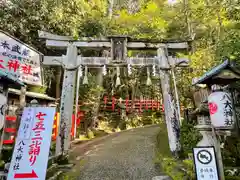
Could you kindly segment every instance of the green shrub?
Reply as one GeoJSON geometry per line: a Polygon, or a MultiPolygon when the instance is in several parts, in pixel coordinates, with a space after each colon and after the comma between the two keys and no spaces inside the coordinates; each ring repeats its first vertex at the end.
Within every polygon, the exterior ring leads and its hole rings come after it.
{"type": "Polygon", "coordinates": [[[189,160],[182,160],[184,161],[178,160],[174,158],[159,156],[159,161],[162,170],[170,177],[174,180],[191,180],[195,179],[195,175],[194,170],[193,161],[188,159],[189,160]]]}
{"type": "Polygon", "coordinates": [[[240,167],[240,141],[239,137],[230,136],[228,137],[227,137],[224,143],[224,149],[222,150],[223,162],[225,166],[236,167],[240,167]]]}
{"type": "Polygon", "coordinates": [[[138,127],[148,125],[154,124],[158,124],[160,123],[162,119],[159,115],[159,113],[155,112],[153,112],[149,110],[149,113],[148,111],[144,111],[142,115],[141,116],[134,114],[129,116],[127,121],[126,122],[129,127],[138,127]]]}
{"type": "Polygon", "coordinates": [[[47,87],[45,86],[40,86],[28,85],[27,90],[33,92],[44,94],[46,93],[47,87]]]}
{"type": "Polygon", "coordinates": [[[5,145],[2,151],[1,160],[3,160],[5,162],[10,162],[11,160],[12,155],[14,148],[13,150],[13,146],[5,145]]]}
{"type": "Polygon", "coordinates": [[[52,141],[51,144],[50,148],[50,152],[54,154],[56,150],[56,141],[52,141]]]}
{"type": "Polygon", "coordinates": [[[225,176],[225,180],[240,180],[240,177],[238,176],[225,176]]]}
{"type": "Polygon", "coordinates": [[[182,124],[180,131],[181,134],[180,135],[181,150],[180,157],[183,158],[187,158],[189,153],[192,153],[192,148],[196,147],[197,143],[201,140],[202,137],[198,130],[194,128],[194,123],[188,123],[185,121],[183,121],[182,124]]]}
{"type": "Polygon", "coordinates": [[[170,150],[168,143],[168,137],[166,123],[162,121],[159,125],[160,125],[160,130],[157,136],[156,153],[157,151],[156,158],[155,164],[160,166],[159,170],[163,170],[166,174],[174,180],[180,180],[187,179],[191,180],[194,179],[194,174],[193,161],[191,160],[183,160],[172,158],[170,150]]]}
{"type": "Polygon", "coordinates": [[[89,139],[93,139],[94,137],[94,135],[93,130],[92,132],[89,128],[87,132],[87,136],[89,139]]]}
{"type": "Polygon", "coordinates": [[[59,165],[64,165],[69,163],[69,161],[68,156],[64,155],[61,155],[56,158],[56,163],[59,165]]]}
{"type": "Polygon", "coordinates": [[[158,155],[160,159],[161,157],[162,156],[167,157],[171,157],[171,152],[169,147],[168,140],[167,127],[165,122],[163,121],[159,124],[160,126],[160,130],[158,134],[157,133],[156,147],[157,157],[158,155]]]}
{"type": "Polygon", "coordinates": [[[195,178],[194,165],[193,160],[191,159],[186,159],[182,161],[183,165],[183,167],[186,171],[187,177],[191,177],[193,180],[195,178]]]}
{"type": "Polygon", "coordinates": [[[233,136],[228,136],[223,143],[224,143],[224,147],[222,150],[223,163],[225,168],[229,170],[233,170],[234,174],[235,175],[231,175],[227,170],[225,170],[226,180],[240,180],[239,174],[240,174],[239,168],[240,166],[240,142],[239,137],[233,136]]]}

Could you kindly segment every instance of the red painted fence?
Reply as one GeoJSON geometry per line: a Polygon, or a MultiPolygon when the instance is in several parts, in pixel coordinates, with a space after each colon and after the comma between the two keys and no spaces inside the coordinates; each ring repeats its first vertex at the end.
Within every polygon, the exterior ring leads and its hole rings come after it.
{"type": "MultiPolygon", "coordinates": [[[[4,128],[4,136],[3,144],[13,144],[15,139],[16,133],[16,116],[12,116],[6,115],[6,128],[4,128]],[[10,127],[12,128],[8,127],[9,122],[13,127],[14,125],[14,128],[10,127]]],[[[57,137],[58,132],[59,120],[59,114],[58,112],[55,114],[54,121],[52,135],[52,140],[55,141],[57,137]]],[[[75,116],[73,113],[72,118],[72,124],[71,133],[72,139],[74,136],[75,120],[75,116]]],[[[77,127],[80,125],[80,122],[84,114],[83,112],[78,112],[77,121],[76,123],[77,127]]]]}

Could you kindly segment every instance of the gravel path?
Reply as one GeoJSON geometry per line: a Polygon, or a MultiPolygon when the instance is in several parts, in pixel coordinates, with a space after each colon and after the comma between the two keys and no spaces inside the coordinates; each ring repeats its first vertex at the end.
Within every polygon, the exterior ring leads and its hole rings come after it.
{"type": "Polygon", "coordinates": [[[127,131],[121,133],[116,136],[110,137],[96,145],[90,148],[85,154],[80,167],[75,167],[79,175],[77,179],[82,180],[151,180],[155,176],[160,175],[157,169],[155,169],[154,162],[154,153],[156,136],[159,130],[159,126],[153,126],[151,127],[138,128],[133,130],[127,131]]]}

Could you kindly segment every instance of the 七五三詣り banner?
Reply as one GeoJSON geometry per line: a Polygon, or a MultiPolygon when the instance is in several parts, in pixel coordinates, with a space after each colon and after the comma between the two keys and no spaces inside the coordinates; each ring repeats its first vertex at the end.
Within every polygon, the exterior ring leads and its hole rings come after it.
{"type": "Polygon", "coordinates": [[[28,84],[38,85],[42,85],[41,70],[40,62],[41,56],[41,54],[24,44],[10,36],[0,31],[0,70],[5,72],[11,75],[28,84]]]}
{"type": "Polygon", "coordinates": [[[32,179],[45,180],[48,160],[49,152],[51,141],[52,130],[53,122],[55,114],[55,107],[25,107],[21,118],[21,122],[15,144],[14,151],[12,157],[7,180],[20,179],[32,179]]]}

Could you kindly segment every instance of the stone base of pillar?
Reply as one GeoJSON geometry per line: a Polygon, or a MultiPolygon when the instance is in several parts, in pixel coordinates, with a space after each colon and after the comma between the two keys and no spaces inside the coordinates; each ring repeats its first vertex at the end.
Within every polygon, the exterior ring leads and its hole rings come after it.
{"type": "Polygon", "coordinates": [[[211,125],[199,125],[195,126],[196,130],[197,128],[198,130],[201,134],[203,136],[200,142],[199,141],[197,145],[198,147],[201,146],[214,146],[214,141],[212,133],[212,129],[211,125]]]}

